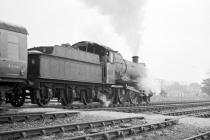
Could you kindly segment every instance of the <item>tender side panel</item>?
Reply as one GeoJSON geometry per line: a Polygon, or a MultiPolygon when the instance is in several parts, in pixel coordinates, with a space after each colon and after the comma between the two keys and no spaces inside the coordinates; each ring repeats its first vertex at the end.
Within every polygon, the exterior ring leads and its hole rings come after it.
{"type": "Polygon", "coordinates": [[[26,79],[27,77],[27,35],[15,32],[2,29],[0,29],[0,77],[3,78],[15,78],[26,79]]]}
{"type": "Polygon", "coordinates": [[[66,80],[71,81],[84,82],[97,83],[101,83],[102,81],[102,69],[100,64],[85,62],[71,59],[47,55],[41,55],[40,60],[40,78],[49,79],[66,80]]]}
{"type": "Polygon", "coordinates": [[[86,62],[94,63],[98,64],[100,63],[99,56],[95,54],[90,53],[78,50],[71,47],[58,46],[54,46],[53,54],[51,55],[56,56],[72,59],[73,59],[86,62]]]}

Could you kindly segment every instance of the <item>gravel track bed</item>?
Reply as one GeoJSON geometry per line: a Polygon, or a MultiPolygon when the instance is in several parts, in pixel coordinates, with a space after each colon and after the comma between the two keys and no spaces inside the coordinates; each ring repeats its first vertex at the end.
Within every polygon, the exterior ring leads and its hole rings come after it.
{"type": "MultiPolygon", "coordinates": [[[[128,137],[123,139],[121,138],[115,139],[118,140],[179,140],[193,136],[210,130],[210,119],[202,118],[190,117],[186,117],[181,119],[180,118],[178,125],[171,126],[166,128],[148,132],[140,134],[140,135],[128,137]]],[[[78,136],[83,135],[89,133],[85,131],[77,131],[73,133],[66,133],[55,135],[54,135],[39,137],[32,138],[32,140],[44,140],[42,139],[48,140],[52,139],[53,140],[62,139],[67,137],[78,136]]],[[[165,116],[157,115],[142,114],[142,116],[146,117],[146,121],[149,122],[152,120],[155,122],[157,122],[165,118],[165,116]]],[[[109,130],[120,127],[118,126],[120,125],[113,127],[106,127],[103,129],[108,130],[109,130]]],[[[139,123],[137,122],[135,122],[130,123],[135,125],[139,123]]]]}
{"type": "MultiPolygon", "coordinates": [[[[192,136],[197,135],[203,132],[210,131],[210,119],[206,118],[187,117],[186,117],[179,119],[178,125],[170,126],[170,127],[158,130],[145,133],[139,135],[126,138],[124,139],[126,140],[179,140],[187,138],[192,136]]],[[[118,140],[120,140],[119,138],[118,140]]]]}
{"type": "Polygon", "coordinates": [[[70,112],[74,110],[69,110],[54,108],[42,108],[38,107],[40,108],[18,108],[10,109],[3,113],[7,114],[5,113],[12,114],[17,113],[15,114],[22,113],[30,113],[41,112],[39,113],[46,112],[53,112],[66,111],[70,112]]]}
{"type": "MultiPolygon", "coordinates": [[[[145,120],[137,121],[135,120],[130,123],[132,124],[122,124],[110,127],[105,127],[100,129],[102,129],[109,130],[120,127],[120,125],[133,125],[149,123],[154,123],[162,121],[166,119],[167,118],[178,118],[180,117],[172,116],[165,116],[158,114],[154,114],[150,112],[146,112],[143,114],[137,113],[139,114],[131,113],[116,112],[102,111],[79,111],[79,114],[68,118],[56,119],[54,120],[48,119],[41,121],[35,121],[21,122],[10,124],[6,124],[0,125],[0,131],[6,131],[22,129],[41,127],[48,126],[60,125],[65,124],[89,122],[106,120],[123,118],[140,116],[145,118],[145,120]]],[[[208,118],[185,117],[179,120],[179,124],[174,126],[171,126],[167,128],[149,132],[139,135],[131,137],[125,138],[125,140],[140,140],[138,139],[145,140],[172,140],[183,139],[191,136],[194,135],[200,134],[202,132],[209,131],[210,129],[210,119],[208,118]]],[[[72,133],[68,133],[54,134],[49,136],[45,136],[32,138],[29,139],[35,140],[39,139],[41,140],[45,139],[46,140],[50,140],[61,139],[66,137],[75,136],[79,136],[88,133],[87,131],[82,130],[80,131],[76,131],[72,133]]],[[[204,107],[201,108],[204,109],[204,107]]]]}
{"type": "MultiPolygon", "coordinates": [[[[55,134],[48,136],[43,136],[31,138],[30,139],[31,140],[39,140],[50,139],[54,140],[67,138],[71,137],[84,135],[98,132],[108,131],[110,130],[124,128],[134,126],[146,124],[147,122],[145,120],[141,120],[135,119],[130,122],[128,123],[121,123],[117,125],[114,125],[103,127],[84,130],[72,132],[61,133],[56,135],[55,134]]],[[[24,139],[25,140],[29,140],[29,139],[24,139]]]]}
{"type": "Polygon", "coordinates": [[[150,123],[153,123],[158,122],[165,119],[166,118],[174,118],[172,117],[165,117],[161,115],[148,115],[144,114],[126,113],[117,112],[99,111],[79,111],[79,114],[64,118],[52,119],[39,120],[35,121],[17,122],[9,124],[10,123],[0,125],[0,131],[7,131],[23,129],[33,128],[50,126],[66,124],[79,123],[89,122],[98,121],[115,119],[133,117],[138,117],[138,116],[147,118],[146,121],[150,123]]]}
{"type": "MultiPolygon", "coordinates": [[[[7,131],[24,129],[42,127],[60,125],[65,124],[80,123],[98,121],[115,119],[131,117],[145,117],[145,121],[132,121],[131,124],[123,124],[126,125],[132,125],[150,123],[156,123],[164,120],[169,118],[173,119],[174,118],[180,118],[175,116],[164,116],[160,114],[154,114],[151,112],[144,112],[144,114],[138,113],[139,114],[133,113],[116,112],[110,111],[79,111],[78,110],[79,114],[64,118],[52,119],[48,119],[35,121],[17,122],[10,124],[0,124],[0,131],[7,131]]],[[[168,127],[168,128],[150,132],[141,134],[141,135],[125,138],[125,140],[140,140],[138,139],[145,140],[174,140],[186,138],[195,135],[202,133],[200,132],[210,131],[210,119],[208,118],[185,117],[179,120],[179,124],[174,126],[168,127]]],[[[46,136],[31,138],[29,139],[38,140],[36,139],[44,140],[42,139],[48,140],[61,139],[66,137],[83,135],[89,133],[83,130],[81,131],[77,131],[73,133],[66,133],[54,135],[46,136]]],[[[48,108],[38,108],[40,109],[34,108],[35,109],[29,108],[22,109],[15,109],[10,112],[15,114],[15,111],[19,113],[28,112],[57,112],[68,111],[64,109],[48,108]]],[[[210,106],[203,107],[196,107],[172,110],[168,110],[159,112],[157,113],[164,113],[176,111],[182,111],[202,109],[210,108],[210,106]]],[[[116,126],[110,127],[105,127],[101,129],[109,130],[120,127],[121,124],[116,126]]],[[[76,110],[72,110],[73,112],[78,111],[76,110]]]]}
{"type": "Polygon", "coordinates": [[[186,111],[194,110],[205,109],[210,109],[210,106],[206,106],[202,107],[193,107],[185,108],[175,109],[165,110],[158,112],[154,112],[157,113],[160,114],[158,113],[162,114],[172,112],[186,111]]]}
{"type": "MultiPolygon", "coordinates": [[[[140,135],[135,136],[126,138],[124,140],[181,140],[185,138],[191,137],[191,136],[199,134],[206,131],[210,130],[210,126],[209,128],[202,128],[193,126],[193,125],[180,124],[178,125],[170,126],[170,127],[154,131],[143,133],[140,135]]],[[[123,139],[116,139],[118,140],[122,140],[123,139]]]]}

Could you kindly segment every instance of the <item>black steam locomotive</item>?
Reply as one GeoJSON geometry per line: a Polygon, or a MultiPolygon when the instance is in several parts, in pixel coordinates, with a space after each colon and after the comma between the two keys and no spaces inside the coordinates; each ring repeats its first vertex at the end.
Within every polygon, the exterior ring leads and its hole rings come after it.
{"type": "Polygon", "coordinates": [[[18,107],[24,104],[26,98],[30,98],[32,103],[40,106],[44,106],[48,104],[52,98],[57,98],[59,102],[66,106],[71,104],[75,101],[81,101],[86,105],[92,102],[107,102],[115,104],[120,103],[120,104],[125,103],[139,104],[143,101],[148,102],[151,95],[147,96],[141,88],[137,84],[138,79],[141,77],[139,70],[144,68],[146,64],[138,63],[138,56],[133,56],[133,62],[125,60],[123,58],[119,53],[106,46],[100,45],[96,43],[85,41],[79,42],[72,45],[66,44],[51,46],[43,46],[32,48],[27,51],[27,36],[28,32],[25,28],[0,22],[0,103],[5,102],[10,103],[14,106],[18,107]]]}

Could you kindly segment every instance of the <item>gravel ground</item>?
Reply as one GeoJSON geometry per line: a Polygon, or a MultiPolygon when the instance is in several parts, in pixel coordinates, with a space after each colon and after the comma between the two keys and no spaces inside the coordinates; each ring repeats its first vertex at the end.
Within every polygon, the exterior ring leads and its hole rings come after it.
{"type": "MultiPolygon", "coordinates": [[[[177,125],[172,126],[165,129],[158,130],[141,134],[141,135],[126,138],[123,140],[179,140],[190,137],[196,135],[197,135],[203,132],[210,131],[210,119],[205,118],[187,117],[186,117],[179,120],[179,124],[177,125]]],[[[122,139],[117,139],[120,140],[122,139]]]]}
{"type": "MultiPolygon", "coordinates": [[[[65,111],[72,112],[72,110],[68,110],[56,108],[13,108],[15,109],[10,109],[3,113],[9,113],[7,114],[12,113],[13,114],[14,113],[18,113],[16,114],[21,113],[25,113],[40,112],[54,112],[65,111]]],[[[74,110],[73,112],[75,112],[74,110]]]]}
{"type": "Polygon", "coordinates": [[[39,127],[50,126],[66,124],[79,123],[97,121],[106,120],[122,118],[142,116],[145,117],[147,122],[150,123],[154,123],[165,119],[166,118],[174,118],[172,117],[167,117],[160,115],[153,115],[129,113],[114,112],[102,111],[79,111],[78,110],[79,114],[64,118],[52,119],[47,119],[39,121],[31,121],[21,122],[17,122],[10,124],[1,124],[0,127],[0,131],[7,131],[23,129],[34,128],[39,127]]]}
{"type": "MultiPolygon", "coordinates": [[[[108,131],[110,130],[124,128],[138,125],[142,125],[146,123],[148,123],[144,120],[135,119],[130,122],[128,123],[121,123],[117,125],[112,126],[108,126],[104,127],[96,128],[85,130],[71,132],[61,133],[56,135],[44,136],[31,138],[30,140],[56,140],[61,139],[59,140],[66,138],[72,137],[75,136],[79,136],[87,134],[97,133],[99,132],[108,131]]],[[[30,139],[23,139],[25,140],[29,140],[30,139]]]]}
{"type": "MultiPolygon", "coordinates": [[[[178,118],[180,117],[169,116],[165,116],[158,114],[154,114],[150,112],[144,113],[145,114],[126,113],[120,112],[98,111],[78,111],[79,113],[80,114],[76,115],[66,118],[59,119],[59,118],[54,120],[48,119],[40,121],[16,122],[18,123],[8,124],[4,124],[0,125],[0,131],[6,131],[23,129],[50,126],[65,124],[79,123],[97,121],[113,119],[132,117],[138,117],[136,116],[144,117],[146,121],[140,122],[133,122],[132,125],[136,124],[153,123],[159,122],[164,120],[167,118],[178,118]]],[[[174,140],[186,138],[200,133],[205,131],[210,130],[210,119],[208,118],[184,117],[186,118],[181,118],[178,125],[173,126],[166,128],[168,129],[163,129],[146,133],[136,136],[124,139],[127,140],[174,140]]],[[[46,140],[51,139],[55,139],[72,136],[78,135],[82,135],[86,133],[88,133],[84,131],[78,131],[74,133],[66,133],[48,136],[38,137],[32,139],[44,139],[46,140]]],[[[44,108],[37,110],[37,107],[35,110],[40,112],[45,111],[51,112],[60,111],[66,111],[63,109],[54,109],[50,108],[48,109],[44,108]]],[[[28,112],[32,110],[30,109],[21,109],[23,110],[19,110],[19,112],[28,112]]],[[[112,127],[105,127],[107,128],[102,128],[108,130],[113,129],[113,127],[112,127]]],[[[116,126],[114,127],[118,127],[120,126],[116,126]]]]}

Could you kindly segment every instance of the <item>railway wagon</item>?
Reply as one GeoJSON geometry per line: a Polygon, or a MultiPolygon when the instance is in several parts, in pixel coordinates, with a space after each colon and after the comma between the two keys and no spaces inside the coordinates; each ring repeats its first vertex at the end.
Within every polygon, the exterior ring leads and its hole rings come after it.
{"type": "Polygon", "coordinates": [[[10,24],[4,22],[0,22],[0,106],[3,102],[10,103],[14,106],[20,106],[24,103],[25,99],[25,92],[24,88],[26,87],[27,73],[27,34],[28,34],[27,30],[23,27],[18,26],[10,24]]]}

